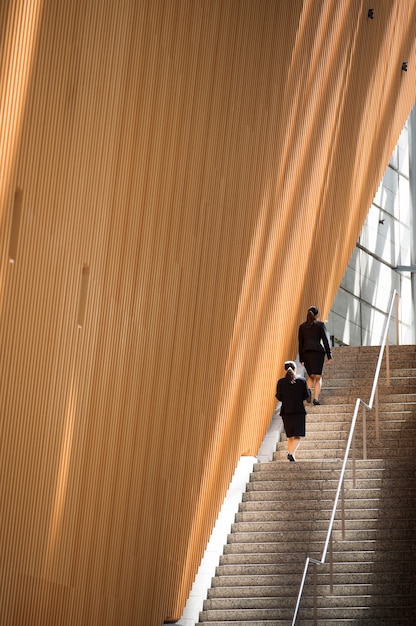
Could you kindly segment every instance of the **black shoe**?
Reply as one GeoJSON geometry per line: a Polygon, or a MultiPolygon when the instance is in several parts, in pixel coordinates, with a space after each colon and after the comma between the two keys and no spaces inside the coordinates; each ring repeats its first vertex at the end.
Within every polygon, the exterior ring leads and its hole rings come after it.
{"type": "Polygon", "coordinates": [[[314,399],[313,401],[313,405],[314,405],[316,406],[321,404],[319,401],[319,400],[314,399]]]}
{"type": "Polygon", "coordinates": [[[289,461],[294,462],[295,462],[295,459],[292,454],[288,453],[287,458],[289,461]]]}

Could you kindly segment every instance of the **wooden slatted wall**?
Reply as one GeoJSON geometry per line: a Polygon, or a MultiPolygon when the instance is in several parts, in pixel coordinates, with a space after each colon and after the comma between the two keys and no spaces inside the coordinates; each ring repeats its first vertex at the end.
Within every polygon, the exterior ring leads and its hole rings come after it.
{"type": "Polygon", "coordinates": [[[158,626],[166,619],[179,619],[210,532],[240,454],[255,454],[268,426],[274,404],[274,387],[284,359],[296,356],[296,330],[310,304],[317,304],[325,319],[388,159],[415,99],[415,0],[378,0],[373,21],[367,18],[367,3],[356,0],[3,0],[0,5],[0,227],[0,626],[158,626]]]}

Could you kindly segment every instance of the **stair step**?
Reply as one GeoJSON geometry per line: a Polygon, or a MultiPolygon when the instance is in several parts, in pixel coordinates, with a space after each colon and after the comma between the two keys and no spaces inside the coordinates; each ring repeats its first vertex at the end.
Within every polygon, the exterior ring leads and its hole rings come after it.
{"type": "MultiPolygon", "coordinates": [[[[369,548],[361,549],[358,555],[344,551],[338,551],[334,550],[333,555],[334,563],[371,563],[376,569],[379,565],[387,570],[394,567],[399,563],[403,565],[403,571],[408,570],[405,566],[410,557],[408,551],[401,551],[397,553],[376,551],[374,541],[369,548]]],[[[246,552],[229,551],[224,550],[224,554],[219,559],[220,565],[237,565],[276,564],[276,554],[269,550],[262,552],[258,551],[246,552]]],[[[306,558],[306,554],[303,548],[291,553],[290,549],[286,550],[285,559],[279,560],[280,566],[290,568],[301,565],[300,571],[302,571],[306,558]]],[[[319,553],[317,558],[321,558],[321,553],[319,553]]],[[[412,560],[410,565],[414,567],[412,560]]]]}
{"type": "MultiPolygon", "coordinates": [[[[416,531],[416,521],[408,518],[396,519],[393,528],[390,520],[384,516],[377,518],[371,517],[367,519],[363,514],[361,518],[352,519],[347,516],[344,523],[346,532],[355,532],[360,531],[377,533],[380,538],[387,528],[392,533],[396,532],[416,531]]],[[[276,526],[275,521],[271,522],[250,522],[246,521],[232,524],[231,531],[238,536],[242,534],[252,533],[257,536],[261,533],[267,533],[274,534],[276,526]]],[[[291,520],[290,528],[295,531],[309,531],[309,529],[314,529],[319,532],[328,530],[329,515],[316,514],[313,518],[308,521],[304,519],[298,520],[291,520]]],[[[340,530],[342,522],[340,519],[334,519],[334,530],[340,530]]]]}
{"type": "MultiPolygon", "coordinates": [[[[305,554],[305,548],[304,542],[288,539],[287,533],[283,529],[276,541],[257,542],[253,541],[246,542],[240,541],[234,541],[227,543],[224,547],[224,554],[242,554],[246,555],[268,553],[274,553],[277,559],[277,554],[305,554]]],[[[389,559],[396,552],[405,553],[405,547],[409,545],[409,540],[393,538],[387,542],[382,548],[376,539],[350,539],[348,533],[346,539],[342,541],[341,537],[334,537],[333,546],[333,550],[343,554],[348,551],[354,553],[354,558],[361,559],[359,552],[375,551],[377,548],[384,558],[389,559]]],[[[325,536],[323,539],[315,541],[309,540],[305,542],[312,558],[320,559],[324,545],[325,536]]],[[[378,554],[373,556],[378,559],[378,554]]]]}
{"type": "MultiPolygon", "coordinates": [[[[325,465],[312,462],[306,462],[300,465],[295,465],[287,463],[282,464],[274,462],[258,464],[254,465],[253,471],[250,476],[250,481],[265,480],[272,480],[281,477],[293,476],[293,471],[297,471],[304,472],[307,477],[322,479],[329,477],[335,476],[339,477],[342,466],[342,462],[336,461],[333,464],[327,463],[325,465]]],[[[355,471],[356,478],[392,478],[397,479],[398,476],[416,477],[416,464],[411,460],[403,459],[399,462],[389,463],[388,462],[382,463],[378,460],[372,459],[367,459],[366,461],[356,460],[355,471]]],[[[353,463],[352,460],[347,463],[345,474],[346,478],[352,479],[353,475],[353,463]]]]}
{"type": "MultiPolygon", "coordinates": [[[[328,528],[328,524],[310,521],[307,526],[307,522],[290,525],[290,530],[284,529],[277,531],[235,531],[228,535],[228,545],[237,544],[242,544],[246,545],[250,543],[258,544],[260,543],[265,544],[269,543],[274,544],[281,541],[291,541],[295,542],[300,532],[303,532],[303,542],[308,539],[308,542],[324,543],[326,538],[328,528]]],[[[358,525],[356,521],[347,520],[345,523],[345,536],[351,541],[376,541],[389,543],[394,540],[401,541],[411,541],[415,533],[414,524],[409,521],[407,527],[397,527],[396,523],[394,527],[380,528],[351,527],[352,524],[358,525]]],[[[341,521],[335,521],[333,528],[332,535],[334,541],[338,541],[342,540],[341,521]]]]}
{"type": "MultiPolygon", "coordinates": [[[[336,562],[333,566],[333,570],[334,582],[344,574],[347,573],[352,577],[371,577],[378,582],[390,582],[392,576],[399,576],[400,580],[404,573],[412,579],[416,579],[416,568],[412,561],[405,562],[397,561],[391,563],[377,562],[362,560],[353,562],[336,562]]],[[[215,576],[280,576],[286,579],[302,573],[302,569],[298,563],[288,563],[269,563],[251,564],[243,563],[241,564],[217,565],[215,576]]],[[[317,576],[325,578],[329,576],[329,562],[317,567],[317,576]]],[[[355,578],[351,578],[351,582],[355,581],[355,578]]]]}
{"type": "MultiPolygon", "coordinates": [[[[210,599],[217,599],[230,600],[230,595],[223,596],[224,590],[231,591],[235,594],[231,599],[238,598],[259,597],[263,598],[280,596],[297,596],[299,588],[300,579],[292,576],[283,575],[222,576],[223,583],[216,576],[212,580],[212,591],[217,590],[216,596],[210,595],[210,599]],[[265,591],[260,595],[262,587],[265,591]]],[[[351,596],[368,594],[371,590],[382,596],[388,595],[389,591],[394,591],[395,595],[412,592],[414,588],[415,573],[410,580],[402,581],[400,577],[393,578],[392,573],[384,575],[384,582],[378,577],[368,574],[348,572],[349,582],[345,584],[345,575],[341,573],[333,574],[333,594],[330,590],[330,573],[317,575],[317,589],[318,595],[346,595],[351,596]]],[[[306,587],[305,596],[313,594],[313,586],[311,584],[306,587]]]]}
{"type": "MultiPolygon", "coordinates": [[[[353,599],[342,598],[341,606],[323,606],[332,604],[331,597],[326,597],[323,603],[318,597],[318,622],[321,626],[321,619],[340,619],[345,618],[345,612],[348,608],[348,616],[352,619],[363,619],[370,613],[371,619],[378,619],[397,618],[398,611],[401,618],[415,618],[415,605],[406,606],[404,602],[406,598],[398,598],[397,604],[394,596],[389,596],[384,605],[376,606],[372,605],[373,596],[358,596],[354,604],[353,599]]],[[[202,611],[200,615],[200,622],[217,623],[223,621],[229,626],[239,621],[247,626],[248,621],[250,626],[256,625],[267,620],[289,619],[293,614],[289,607],[287,608],[257,609],[213,610],[202,611]]],[[[312,607],[302,607],[300,615],[302,619],[313,620],[313,611],[312,607]]]]}
{"type": "MultiPolygon", "coordinates": [[[[395,469],[399,467],[408,467],[415,468],[416,464],[413,458],[404,458],[399,461],[387,458],[383,459],[356,459],[355,464],[356,469],[365,470],[374,470],[395,469]]],[[[307,466],[308,471],[317,470],[337,471],[341,469],[342,463],[339,459],[331,461],[325,460],[316,460],[314,461],[309,461],[307,466]]],[[[286,464],[282,469],[282,465],[270,460],[269,462],[258,462],[253,465],[253,472],[260,471],[278,471],[280,472],[286,468],[287,472],[291,468],[296,466],[286,464]]],[[[353,462],[350,458],[346,464],[346,471],[352,471],[353,467],[353,462]]]]}
{"type": "MultiPolygon", "coordinates": [[[[367,612],[366,616],[361,616],[360,621],[356,618],[338,617],[334,619],[319,617],[319,626],[415,626],[414,615],[407,617],[401,614],[391,615],[385,619],[376,616],[372,619],[371,612],[367,612]]],[[[216,620],[207,622],[212,626],[287,626],[292,623],[293,610],[281,618],[277,617],[272,620],[259,620],[251,619],[248,623],[247,621],[233,620],[220,621],[216,620]]],[[[296,626],[312,626],[313,622],[313,616],[303,619],[299,616],[296,622],[296,626]]]]}
{"type": "MultiPolygon", "coordinates": [[[[271,504],[278,505],[283,508],[290,506],[284,494],[280,491],[269,491],[249,491],[243,494],[243,502],[260,502],[269,501],[271,504]]],[[[300,492],[297,494],[298,498],[297,504],[299,508],[302,502],[304,507],[309,508],[314,508],[314,504],[310,499],[315,498],[315,505],[322,498],[333,502],[335,494],[333,489],[311,489],[308,493],[300,492]]],[[[400,487],[400,491],[393,491],[391,494],[390,506],[402,505],[411,506],[414,501],[414,486],[407,489],[400,487]]],[[[376,499],[381,500],[383,489],[378,489],[347,489],[344,493],[344,497],[357,499],[376,499]]],[[[296,510],[295,505],[292,509],[296,510]]]]}
{"type": "MultiPolygon", "coordinates": [[[[356,476],[355,485],[352,478],[345,477],[343,482],[344,489],[348,490],[353,488],[357,490],[380,489],[387,490],[391,489],[396,490],[397,486],[397,479],[389,477],[364,477],[356,476]]],[[[321,490],[326,490],[331,489],[336,490],[339,482],[339,476],[323,478],[316,478],[310,477],[303,472],[304,468],[300,465],[290,470],[292,473],[289,479],[295,482],[302,480],[302,487],[321,490]]],[[[287,482],[284,477],[277,479],[261,480],[257,479],[247,485],[247,492],[264,491],[276,491],[281,492],[287,482]]]]}
{"type": "MultiPolygon", "coordinates": [[[[398,520],[403,519],[403,520],[416,519],[416,504],[412,507],[390,507],[386,516],[386,509],[380,511],[379,507],[370,508],[366,507],[358,507],[354,508],[345,506],[345,519],[350,520],[371,520],[378,523],[380,522],[389,524],[394,523],[398,520]]],[[[267,510],[259,511],[255,510],[253,511],[240,511],[236,513],[235,520],[238,523],[250,522],[263,523],[268,522],[274,524],[293,520],[293,512],[286,510],[267,510]]],[[[305,510],[301,512],[296,512],[297,519],[309,519],[309,515],[312,519],[322,520],[323,519],[329,520],[332,513],[332,508],[322,508],[321,502],[321,509],[317,512],[313,509],[305,510]]],[[[340,519],[342,511],[338,510],[335,519],[340,519]]]]}
{"type": "MultiPolygon", "coordinates": [[[[325,449],[305,440],[296,453],[296,462],[304,462],[312,460],[342,460],[345,454],[345,450],[343,446],[325,449]]],[[[381,455],[389,454],[389,456],[398,458],[414,453],[414,447],[407,441],[400,445],[396,444],[394,447],[367,445],[367,456],[371,458],[380,458],[381,455]]],[[[284,461],[287,463],[287,448],[281,444],[277,451],[273,453],[273,461],[284,461]]],[[[356,454],[362,454],[362,450],[358,450],[356,454]]]]}
{"type": "MultiPolygon", "coordinates": [[[[392,585],[392,580],[385,584],[375,583],[343,585],[338,585],[334,582],[331,594],[331,588],[329,584],[317,584],[318,604],[325,607],[338,606],[341,598],[345,606],[362,607],[364,597],[366,605],[370,598],[378,598],[377,605],[372,602],[372,606],[385,606],[387,596],[391,605],[399,606],[406,602],[414,589],[414,585],[396,583],[392,585]]],[[[225,597],[213,597],[204,601],[204,611],[212,610],[227,611],[231,609],[246,609],[250,610],[263,609],[275,609],[277,604],[276,598],[279,598],[278,607],[291,608],[295,606],[298,590],[288,585],[274,585],[268,588],[265,580],[265,588],[271,595],[251,595],[252,589],[255,593],[263,583],[245,588],[245,596],[225,597]],[[285,598],[284,603],[280,598],[285,598]]],[[[313,606],[312,592],[304,594],[302,607],[313,606]]]]}

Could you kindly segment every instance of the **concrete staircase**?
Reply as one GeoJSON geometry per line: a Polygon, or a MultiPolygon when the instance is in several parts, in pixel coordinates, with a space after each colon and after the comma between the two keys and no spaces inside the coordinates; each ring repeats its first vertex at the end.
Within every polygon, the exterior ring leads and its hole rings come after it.
{"type": "MultiPolygon", "coordinates": [[[[379,351],[378,347],[334,348],[334,362],[326,366],[320,406],[308,406],[306,437],[298,448],[296,464],[288,462],[284,434],[278,444],[272,462],[255,464],[254,468],[202,611],[199,622],[208,626],[266,626],[291,624],[306,557],[321,559],[356,398],[360,397],[368,403],[379,351]]],[[[352,460],[348,461],[344,492],[345,534],[344,539],[339,505],[332,536],[333,569],[332,590],[328,552],[325,565],[315,566],[318,595],[317,622],[320,626],[347,625],[416,625],[416,461],[416,346],[390,346],[390,388],[386,384],[385,357],[381,368],[379,390],[380,437],[376,442],[374,411],[367,411],[367,459],[363,461],[361,409],[357,426],[355,488],[353,484],[352,460]]],[[[314,624],[313,593],[313,567],[309,567],[297,622],[298,626],[314,624]]]]}

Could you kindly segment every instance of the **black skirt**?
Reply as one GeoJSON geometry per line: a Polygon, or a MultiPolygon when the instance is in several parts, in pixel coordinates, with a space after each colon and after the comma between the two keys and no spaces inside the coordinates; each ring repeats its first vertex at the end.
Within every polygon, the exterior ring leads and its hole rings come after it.
{"type": "Polygon", "coordinates": [[[308,375],[322,375],[324,363],[325,356],[325,352],[315,351],[306,351],[303,356],[304,358],[304,365],[308,375]]]}
{"type": "Polygon", "coordinates": [[[306,423],[305,415],[301,413],[286,413],[282,416],[285,432],[287,437],[305,437],[305,421],[306,423]]]}

